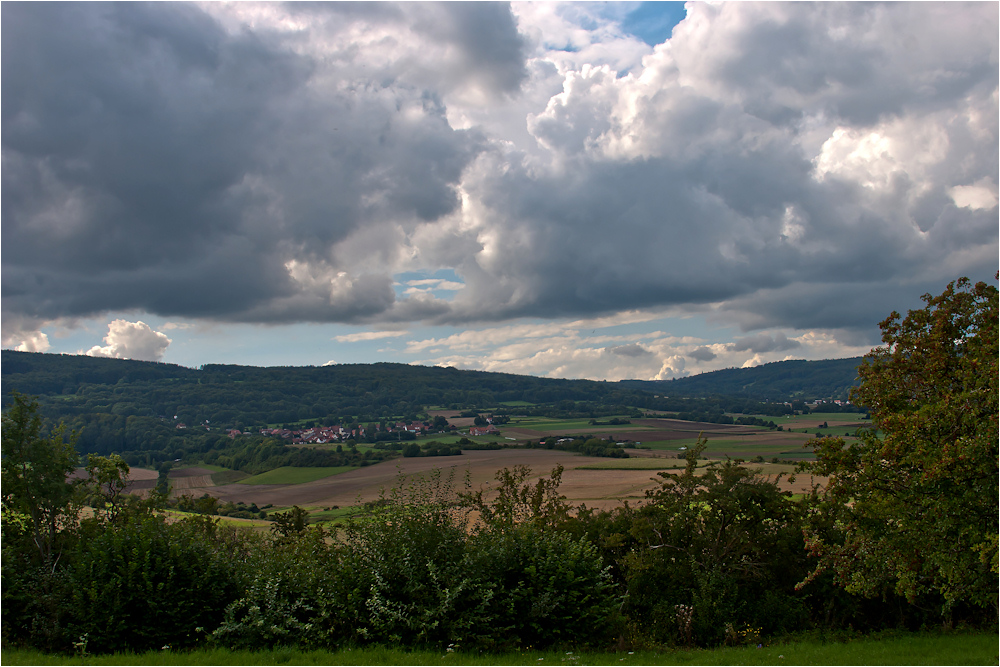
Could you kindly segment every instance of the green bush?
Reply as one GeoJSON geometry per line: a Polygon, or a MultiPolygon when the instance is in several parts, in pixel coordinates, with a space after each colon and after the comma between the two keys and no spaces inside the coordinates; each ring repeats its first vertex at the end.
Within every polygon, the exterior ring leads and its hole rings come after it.
{"type": "Polygon", "coordinates": [[[481,572],[482,580],[488,582],[493,595],[488,608],[491,618],[491,633],[479,639],[491,648],[567,646],[604,646],[617,630],[617,609],[621,601],[597,549],[585,539],[576,539],[563,531],[539,524],[525,523],[508,530],[483,530],[471,540],[469,568],[481,572]]]}
{"type": "Polygon", "coordinates": [[[451,479],[443,479],[438,470],[404,490],[394,489],[372,506],[372,514],[363,519],[350,522],[346,529],[344,551],[345,566],[360,575],[356,595],[364,599],[365,614],[357,620],[361,637],[368,641],[401,643],[412,646],[457,643],[489,631],[488,605],[493,593],[465,564],[467,533],[466,513],[455,507],[451,479]]]}
{"type": "Polygon", "coordinates": [[[212,633],[212,642],[230,649],[260,650],[279,645],[307,648],[335,648],[347,641],[358,640],[355,629],[364,610],[363,601],[359,601],[356,572],[341,566],[338,550],[326,543],[326,533],[318,529],[309,529],[295,535],[253,538],[254,548],[248,551],[239,582],[242,593],[226,608],[223,622],[212,633]]]}
{"type": "Polygon", "coordinates": [[[704,448],[704,441],[686,452],[687,466],[683,474],[661,472],[662,485],[648,494],[648,503],[635,511],[629,532],[634,545],[623,558],[628,594],[625,611],[655,642],[712,645],[733,641],[737,630],[751,628],[755,633],[771,634],[804,628],[808,620],[805,597],[795,586],[810,572],[801,528],[809,501],[793,502],[777,485],[733,461],[710,467],[700,476],[695,474],[696,460],[704,448]]]}
{"type": "Polygon", "coordinates": [[[2,583],[0,589],[2,596],[2,634],[5,644],[24,645],[52,652],[69,650],[75,638],[65,627],[69,617],[72,599],[72,585],[65,570],[45,564],[40,565],[5,545],[2,558],[2,583]]]}
{"type": "Polygon", "coordinates": [[[170,645],[174,647],[194,644],[221,621],[225,607],[237,595],[230,550],[211,535],[213,524],[205,520],[185,520],[169,526],[160,517],[144,517],[105,530],[81,543],[69,569],[69,578],[73,590],[72,617],[68,630],[72,636],[88,636],[90,652],[142,651],[170,645]]]}

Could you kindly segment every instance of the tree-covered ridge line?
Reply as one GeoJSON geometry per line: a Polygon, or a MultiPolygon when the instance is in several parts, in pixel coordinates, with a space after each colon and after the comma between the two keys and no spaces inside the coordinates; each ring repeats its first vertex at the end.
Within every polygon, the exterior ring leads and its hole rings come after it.
{"type": "Polygon", "coordinates": [[[769,363],[750,368],[727,368],[687,377],[656,381],[622,380],[622,384],[628,387],[676,396],[693,397],[717,395],[740,396],[762,401],[781,401],[823,399],[847,400],[851,388],[857,385],[857,368],[862,362],[862,357],[839,359],[815,360],[789,360],[769,363]]]}
{"type": "MultiPolygon", "coordinates": [[[[415,416],[428,406],[459,408],[497,406],[506,402],[522,401],[552,411],[594,416],[626,412],[623,407],[698,413],[742,412],[747,400],[763,404],[750,407],[759,414],[779,414],[763,387],[760,392],[737,391],[722,382],[712,392],[713,405],[691,402],[688,394],[703,397],[706,378],[732,376],[728,370],[685,379],[694,389],[686,394],[681,379],[665,384],[628,381],[615,383],[544,378],[497,373],[384,363],[309,367],[259,367],[214,365],[193,369],[171,364],[3,350],[1,369],[4,388],[39,397],[42,415],[53,420],[69,420],[81,414],[109,414],[128,417],[168,417],[191,426],[204,423],[241,428],[319,420],[328,425],[356,420],[366,422],[393,417],[415,416]],[[664,385],[671,388],[670,395],[658,396],[664,385]]],[[[813,370],[821,363],[835,369],[824,374],[826,385],[849,386],[859,360],[836,360],[832,362],[807,362],[813,370]]],[[[836,390],[821,395],[798,394],[795,399],[835,398],[836,390]]],[[[791,368],[800,362],[783,362],[760,368],[791,368]]],[[[795,383],[784,371],[781,381],[795,383]]],[[[761,370],[740,369],[743,374],[761,370]]]]}

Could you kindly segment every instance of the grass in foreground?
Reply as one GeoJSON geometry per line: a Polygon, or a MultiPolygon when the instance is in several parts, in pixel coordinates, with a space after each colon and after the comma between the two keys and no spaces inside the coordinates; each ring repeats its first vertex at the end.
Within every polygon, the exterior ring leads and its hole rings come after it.
{"type": "Polygon", "coordinates": [[[250,477],[241,480],[237,483],[244,484],[297,484],[311,482],[355,469],[350,466],[324,467],[294,467],[286,466],[278,468],[250,477]]]}
{"type": "Polygon", "coordinates": [[[962,633],[949,634],[894,634],[880,639],[868,638],[845,642],[806,640],[775,643],[761,648],[751,647],[620,652],[578,651],[515,651],[498,654],[465,653],[461,650],[415,651],[377,647],[332,652],[320,650],[308,651],[278,648],[258,652],[203,649],[189,652],[168,650],[136,654],[131,653],[101,656],[70,657],[49,655],[34,651],[8,649],[3,651],[3,665],[537,665],[766,665],[994,665],[1000,662],[997,633],[962,633]]]}

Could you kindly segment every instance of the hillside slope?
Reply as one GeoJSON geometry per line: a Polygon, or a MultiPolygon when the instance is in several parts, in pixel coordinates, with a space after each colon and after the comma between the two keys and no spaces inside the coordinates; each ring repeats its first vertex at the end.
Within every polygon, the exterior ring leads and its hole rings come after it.
{"type": "Polygon", "coordinates": [[[771,363],[751,368],[730,368],[677,379],[662,381],[622,381],[626,387],[658,392],[670,396],[696,397],[713,395],[742,396],[756,400],[765,401],[824,398],[846,399],[851,386],[855,385],[857,378],[857,368],[863,357],[813,361],[791,360],[771,363]]]}

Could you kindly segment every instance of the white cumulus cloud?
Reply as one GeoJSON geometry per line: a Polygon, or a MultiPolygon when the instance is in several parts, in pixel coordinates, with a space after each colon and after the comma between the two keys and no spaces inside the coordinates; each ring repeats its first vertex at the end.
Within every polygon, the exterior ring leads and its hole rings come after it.
{"type": "Polygon", "coordinates": [[[172,341],[165,334],[153,330],[143,321],[131,322],[121,319],[117,319],[109,323],[109,332],[104,338],[105,346],[95,346],[86,352],[87,356],[118,358],[151,361],[160,361],[172,341]]]}

